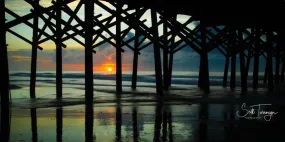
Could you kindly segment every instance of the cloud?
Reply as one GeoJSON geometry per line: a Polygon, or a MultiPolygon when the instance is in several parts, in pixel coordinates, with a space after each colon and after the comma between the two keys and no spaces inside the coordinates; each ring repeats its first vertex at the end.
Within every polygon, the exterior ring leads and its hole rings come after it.
{"type": "Polygon", "coordinates": [[[13,58],[19,60],[26,60],[31,58],[28,56],[14,55],[15,56],[10,56],[13,58]]]}

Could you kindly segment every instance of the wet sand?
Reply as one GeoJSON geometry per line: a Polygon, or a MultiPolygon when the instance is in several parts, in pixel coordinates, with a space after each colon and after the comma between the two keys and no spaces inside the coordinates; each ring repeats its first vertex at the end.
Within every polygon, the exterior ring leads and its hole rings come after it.
{"type": "Polygon", "coordinates": [[[206,98],[203,94],[203,91],[194,88],[186,89],[173,88],[166,93],[164,97],[157,97],[153,91],[145,92],[139,89],[135,91],[125,89],[125,91],[119,98],[113,90],[103,90],[97,89],[94,94],[94,105],[84,105],[84,97],[80,98],[67,97],[60,100],[49,98],[39,98],[35,99],[23,98],[14,98],[12,103],[11,116],[11,126],[10,141],[14,142],[23,141],[72,141],[76,142],[83,141],[112,142],[113,141],[132,142],[141,141],[139,142],[157,141],[180,142],[219,141],[240,142],[269,141],[284,142],[284,137],[281,130],[284,130],[284,92],[283,85],[279,85],[274,93],[269,93],[265,90],[249,90],[245,98],[241,98],[240,89],[233,90],[211,87],[212,91],[206,98]],[[249,114],[245,117],[238,116],[241,112],[245,113],[249,112],[241,109],[244,102],[247,106],[266,103],[271,105],[266,107],[262,107],[261,110],[279,112],[268,121],[265,120],[264,115],[257,119],[256,114],[249,114]]]}

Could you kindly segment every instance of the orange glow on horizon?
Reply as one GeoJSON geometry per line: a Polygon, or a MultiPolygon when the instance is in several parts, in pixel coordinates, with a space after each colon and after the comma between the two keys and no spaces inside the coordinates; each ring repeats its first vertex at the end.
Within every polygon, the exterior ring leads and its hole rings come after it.
{"type": "MultiPolygon", "coordinates": [[[[98,64],[94,64],[93,67],[93,71],[95,71],[111,73],[116,71],[116,64],[108,63],[100,63],[98,64]]],[[[83,64],[63,64],[64,71],[65,70],[80,71],[84,71],[85,69],[85,65],[83,64]]],[[[122,71],[131,71],[132,67],[130,64],[122,64],[122,71]]],[[[45,64],[45,66],[50,65],[53,67],[54,67],[54,64],[45,64]]]]}
{"type": "Polygon", "coordinates": [[[107,72],[111,72],[112,70],[112,68],[110,66],[107,70],[109,71],[107,72]]]}

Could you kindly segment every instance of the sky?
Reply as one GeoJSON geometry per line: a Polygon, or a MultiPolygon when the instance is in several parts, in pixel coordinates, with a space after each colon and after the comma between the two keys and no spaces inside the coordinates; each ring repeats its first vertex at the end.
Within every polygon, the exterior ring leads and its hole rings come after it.
{"type": "MultiPolygon", "coordinates": [[[[12,71],[30,71],[32,46],[24,41],[7,32],[6,37],[8,48],[9,69],[12,71]]],[[[64,71],[84,71],[84,47],[72,40],[68,40],[64,42],[68,47],[62,49],[63,67],[64,71]]],[[[93,67],[94,71],[107,71],[110,67],[115,71],[116,55],[115,49],[111,44],[106,43],[95,48],[97,53],[93,55],[93,67]]],[[[179,51],[174,54],[174,62],[173,71],[198,71],[200,58],[198,54],[192,50],[191,46],[186,46],[183,50],[179,51]]],[[[53,41],[49,41],[41,44],[39,46],[43,47],[43,50],[38,50],[37,70],[42,71],[55,71],[56,67],[56,58],[55,45],[53,41]]],[[[138,71],[149,71],[154,70],[154,57],[152,44],[150,46],[142,50],[139,56],[138,71]]],[[[31,12],[32,7],[23,0],[5,0],[5,5],[6,7],[20,16],[23,16],[31,12]]],[[[225,58],[218,50],[214,50],[209,53],[209,70],[215,72],[224,70],[224,62],[225,58]]],[[[123,48],[125,51],[122,55],[122,61],[123,71],[131,71],[133,62],[133,52],[128,48],[124,46],[123,48]]],[[[32,40],[32,29],[24,24],[20,24],[10,29],[30,40],[32,40]]],[[[98,19],[103,19],[111,15],[96,4],[94,14],[96,15],[101,14],[103,15],[98,19]]],[[[151,21],[150,12],[148,11],[142,16],[141,20],[146,19],[145,25],[151,28],[151,21]]],[[[51,6],[51,0],[41,0],[40,2],[41,6],[46,7],[51,6]]],[[[190,16],[180,15],[176,19],[183,24],[190,16]]],[[[84,20],[84,6],[82,6],[77,15],[80,19],[84,20]]],[[[71,9],[75,9],[79,1],[75,1],[68,5],[71,9]]],[[[131,30],[124,39],[126,40],[134,36],[134,30],[131,30]]],[[[15,19],[6,12],[6,22],[9,22],[15,19]]],[[[189,29],[194,29],[198,24],[194,22],[188,25],[189,29]]],[[[67,21],[69,17],[66,13],[62,12],[63,20],[67,21]]],[[[44,23],[41,19],[39,22],[39,28],[44,27],[44,23]]],[[[115,35],[115,26],[114,26],[109,29],[115,35]]],[[[159,26],[159,34],[162,35],[162,26],[159,26]]],[[[122,24],[122,31],[128,27],[124,24],[122,24]]],[[[52,32],[47,27],[46,32],[52,35],[52,32]]],[[[85,42],[82,37],[76,36],[80,41],[85,42]]],[[[104,3],[111,8],[114,9],[109,3],[104,3]]],[[[72,25],[78,24],[73,20],[72,25]]],[[[264,69],[262,63],[260,69],[264,69]]],[[[33,23],[33,20],[29,20],[30,23],[33,23]]],[[[102,33],[105,35],[108,37],[107,33],[102,33]]],[[[237,68],[239,68],[239,63],[237,63],[237,68]]],[[[43,16],[47,18],[47,14],[43,16]]],[[[45,38],[43,35],[41,39],[45,38]]],[[[52,20],[52,22],[56,22],[52,20]]]]}

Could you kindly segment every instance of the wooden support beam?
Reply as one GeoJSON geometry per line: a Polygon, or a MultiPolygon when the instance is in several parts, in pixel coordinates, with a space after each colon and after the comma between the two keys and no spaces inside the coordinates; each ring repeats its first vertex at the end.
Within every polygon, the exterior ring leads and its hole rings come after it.
{"type": "MultiPolygon", "coordinates": [[[[9,29],[7,29],[7,31],[17,37],[30,44],[31,45],[33,45],[33,42],[30,41],[24,37],[17,33],[9,29]]],[[[36,46],[37,49],[42,50],[43,50],[43,48],[39,46],[36,46]]]]}
{"type": "MultiPolygon", "coordinates": [[[[169,83],[168,83],[170,87],[172,83],[172,77],[173,63],[173,59],[174,53],[170,52],[169,61],[169,83]]],[[[171,49],[170,50],[171,52],[171,49]]]]}
{"type": "Polygon", "coordinates": [[[238,35],[239,49],[240,65],[240,70],[241,84],[242,92],[247,92],[247,87],[246,72],[244,52],[244,46],[245,44],[243,42],[243,33],[241,29],[238,29],[238,33],[237,37],[238,35]]]}
{"type": "MultiPolygon", "coordinates": [[[[138,29],[142,35],[143,35],[153,42],[159,38],[156,39],[150,34],[153,33],[152,30],[151,30],[145,25],[141,23],[139,25],[140,29],[139,27],[138,29]]],[[[127,11],[122,11],[123,15],[124,13],[128,19],[124,18],[121,19],[123,22],[132,27],[135,27],[135,22],[134,18],[135,19],[134,15],[132,15],[126,12],[127,11]]],[[[115,11],[114,11],[108,7],[103,4],[103,3],[99,1],[95,1],[96,5],[97,4],[105,10],[112,14],[116,14],[115,11]]],[[[159,49],[161,47],[163,47],[162,43],[158,40],[159,49]]],[[[113,4],[112,2],[111,4],[113,4]]]]}
{"type": "MultiPolygon", "coordinates": [[[[45,30],[48,26],[50,24],[46,23],[45,23],[42,29],[42,31],[46,31],[45,30]]],[[[38,39],[36,40],[40,40],[43,34],[44,33],[41,33],[38,35],[38,39]]],[[[47,21],[51,21],[52,17],[53,16],[49,16],[47,20],[47,21]]],[[[54,15],[56,11],[54,10],[52,10],[51,14],[52,12],[52,15],[54,15]]],[[[50,27],[48,28],[51,30],[52,30],[50,27]]],[[[36,18],[36,17],[35,16],[35,18],[36,18]]]]}
{"type": "MultiPolygon", "coordinates": [[[[38,39],[38,32],[39,18],[37,17],[36,16],[33,20],[33,36],[32,49],[31,66],[30,83],[30,98],[34,98],[36,97],[35,95],[36,79],[37,62],[37,51],[38,43],[37,45],[38,39]]],[[[35,0],[34,3],[34,12],[37,12],[37,10],[39,6],[39,0],[35,0]]]]}
{"type": "MultiPolygon", "coordinates": [[[[215,27],[213,28],[217,30],[216,31],[219,33],[213,37],[207,44],[210,45],[214,43],[215,42],[219,41],[221,37],[225,36],[231,28],[227,27],[226,27],[221,30],[220,30],[215,27]]],[[[209,46],[212,47],[207,50],[210,51],[214,49],[216,47],[213,47],[209,46]]]]}
{"type": "MultiPolygon", "coordinates": [[[[173,63],[173,59],[175,46],[173,46],[175,42],[175,36],[177,36],[173,33],[170,40],[172,46],[170,48],[169,63],[169,73],[168,71],[169,75],[169,79],[168,77],[169,81],[168,83],[170,87],[172,83],[172,77],[173,63]]],[[[176,20],[177,19],[177,15],[175,15],[172,17],[176,20]]]]}
{"type": "Polygon", "coordinates": [[[180,25],[182,24],[170,18],[166,19],[166,18],[161,16],[161,19],[164,20],[166,25],[172,29],[171,31],[181,38],[184,42],[190,45],[194,51],[200,54],[201,53],[201,49],[198,48],[198,46],[196,46],[199,45],[202,46],[202,44],[195,38],[189,33],[187,32],[183,29],[183,25],[180,25]],[[195,42],[193,43],[191,42],[192,40],[195,42]],[[196,43],[198,45],[193,44],[196,43]],[[171,23],[171,24],[169,23],[170,21],[171,23]],[[191,39],[191,41],[189,40],[191,39]]]}
{"type": "Polygon", "coordinates": [[[223,79],[223,87],[227,87],[228,78],[227,80],[228,76],[229,60],[229,56],[227,54],[225,62],[224,74],[223,79]]]}
{"type": "MultiPolygon", "coordinates": [[[[167,43],[168,40],[166,36],[165,39],[163,41],[164,45],[163,50],[163,88],[164,90],[168,90],[169,84],[168,86],[169,78],[168,80],[169,75],[168,70],[169,72],[168,66],[169,62],[168,64],[168,53],[169,47],[167,43]]],[[[166,24],[163,24],[163,32],[164,34],[167,33],[168,28],[167,28],[166,24]]]]}
{"type": "MultiPolygon", "coordinates": [[[[53,35],[54,33],[56,36],[56,29],[54,29],[54,28],[50,23],[49,25],[49,21],[51,24],[51,21],[46,18],[42,15],[39,15],[39,19],[40,18],[44,21],[42,22],[46,22],[45,23],[49,28],[53,35]]],[[[34,10],[30,10],[33,12],[34,12],[34,10]]],[[[49,16],[50,19],[52,16],[49,16]]],[[[57,10],[58,9],[54,10],[57,11],[57,10]]],[[[53,12],[50,13],[52,14],[53,12]]],[[[56,17],[58,17],[57,15],[56,17]]],[[[54,15],[55,14],[53,14],[53,15],[54,15]]]]}
{"type": "Polygon", "coordinates": [[[4,12],[5,6],[5,1],[1,1],[0,4],[0,22],[2,26],[2,28],[0,28],[0,63],[1,67],[0,82],[0,87],[1,107],[1,134],[0,132],[1,141],[6,141],[8,142],[10,137],[10,128],[9,121],[10,123],[9,116],[10,116],[9,109],[10,111],[9,104],[9,87],[10,89],[9,82],[9,75],[8,60],[8,56],[6,40],[6,30],[7,28],[5,24],[5,10],[4,12]]]}
{"type": "Polygon", "coordinates": [[[267,34],[267,61],[268,65],[267,69],[268,73],[268,87],[269,91],[273,91],[274,86],[273,77],[272,61],[272,55],[273,45],[272,41],[273,35],[273,31],[268,31],[267,34]]]}
{"type": "MultiPolygon", "coordinates": [[[[156,84],[156,89],[157,95],[163,95],[162,84],[162,76],[161,63],[160,48],[158,42],[158,40],[154,40],[153,42],[154,56],[155,68],[156,84]]],[[[156,39],[158,38],[158,31],[157,18],[157,14],[155,8],[151,9],[152,28],[153,34],[153,38],[156,39]]]]}
{"type": "Polygon", "coordinates": [[[139,46],[141,46],[144,41],[145,41],[147,37],[146,36],[142,36],[144,37],[140,40],[142,41],[139,41],[139,46]]]}
{"type": "Polygon", "coordinates": [[[57,99],[61,99],[62,97],[62,50],[61,46],[62,30],[61,26],[62,12],[62,8],[63,0],[57,0],[57,4],[55,9],[56,9],[56,42],[55,40],[56,48],[56,97],[57,99]]]}
{"type": "Polygon", "coordinates": [[[265,68],[263,82],[264,84],[267,83],[268,79],[268,63],[266,58],[266,63],[265,68]]]}
{"type": "MultiPolygon", "coordinates": [[[[93,26],[94,8],[94,0],[84,0],[85,10],[85,21],[84,25],[85,33],[85,46],[86,44],[85,51],[85,98],[86,104],[90,104],[89,105],[93,104],[93,96],[94,92],[92,91],[94,90],[93,85],[93,55],[92,53],[93,49],[92,44],[93,46],[93,34],[94,36],[93,30],[93,26]]],[[[93,130],[89,133],[93,134],[93,130]]]]}
{"type": "MultiPolygon", "coordinates": [[[[100,29],[96,32],[95,33],[97,34],[95,38],[93,39],[93,43],[97,43],[96,42],[99,37],[99,34],[103,34],[102,33],[104,30],[102,28],[98,28],[100,29]]],[[[114,17],[115,16],[109,16],[111,17],[107,17],[109,18],[104,26],[106,26],[110,24],[114,17]]],[[[96,47],[98,46],[93,46],[96,47]]],[[[100,20],[100,22],[101,22],[101,21],[100,20]]],[[[114,21],[114,23],[115,23],[115,22],[114,21]]]]}
{"type": "MultiPolygon", "coordinates": [[[[170,44],[169,47],[169,48],[173,48],[173,54],[177,52],[187,46],[189,45],[187,43],[181,46],[179,46],[182,42],[183,44],[183,40],[181,39],[177,41],[170,44]]],[[[193,30],[195,34],[198,34],[199,30],[196,29],[199,29],[198,26],[193,30]]],[[[190,43],[193,43],[194,41],[195,40],[191,40],[190,43]]],[[[169,41],[165,43],[169,44],[167,43],[172,41],[171,40],[170,39],[169,41]]],[[[202,37],[200,36],[198,37],[197,38],[197,39],[202,37]]],[[[200,25],[199,26],[200,28],[200,25]]]]}
{"type": "Polygon", "coordinates": [[[275,57],[276,61],[275,66],[275,84],[279,84],[280,80],[280,65],[281,53],[282,47],[283,49],[285,45],[283,40],[285,39],[284,32],[280,30],[279,32],[278,30],[277,37],[277,43],[276,50],[275,54],[276,53],[275,57]]]}
{"type": "MultiPolygon", "coordinates": [[[[117,32],[115,36],[109,29],[108,29],[103,26],[105,25],[103,25],[99,21],[95,23],[101,28],[105,30],[104,31],[108,33],[111,37],[114,37],[117,42],[117,35],[118,37],[117,32]]],[[[131,49],[133,48],[129,45],[129,44],[122,40],[121,33],[122,32],[120,27],[120,35],[119,35],[121,40],[120,44],[120,48],[117,50],[121,50],[119,51],[124,52],[124,50],[122,48],[123,45],[125,45],[131,49]]],[[[116,27],[118,26],[118,22],[117,17],[116,15],[116,27]]],[[[104,38],[102,39],[107,39],[105,36],[101,35],[100,36],[104,38]]],[[[116,51],[117,49],[117,43],[113,46],[116,47],[116,51]]],[[[122,19],[120,16],[119,20],[122,21],[122,19]]],[[[109,40],[109,44],[111,41],[112,40],[109,40]]]]}
{"type": "Polygon", "coordinates": [[[200,62],[199,75],[198,86],[203,89],[205,94],[208,94],[210,91],[209,72],[208,61],[207,42],[206,41],[207,32],[206,34],[207,29],[206,25],[203,22],[203,20],[200,21],[201,29],[202,44],[203,46],[201,47],[202,53],[200,55],[200,62]]]}
{"type": "MultiPolygon", "coordinates": [[[[260,45],[258,42],[254,42],[255,46],[254,56],[254,60],[253,75],[253,87],[255,90],[258,86],[259,74],[259,47],[260,49],[259,45],[260,45]]],[[[254,36],[260,36],[259,31],[259,29],[256,29],[256,35],[254,36]]]]}
{"type": "MultiPolygon", "coordinates": [[[[138,29],[138,27],[139,29],[138,24],[134,24],[136,25],[135,30],[135,36],[134,51],[133,65],[132,80],[132,89],[136,89],[137,83],[137,78],[138,62],[138,56],[139,48],[138,50],[139,46],[139,38],[140,34],[138,29]]],[[[138,23],[140,22],[140,18],[139,14],[140,10],[139,8],[136,8],[136,22],[138,23]]]]}
{"type": "MultiPolygon", "coordinates": [[[[11,28],[22,23],[26,22],[31,19],[35,17],[37,17],[37,15],[40,15],[52,10],[53,8],[54,10],[55,5],[51,5],[53,6],[50,6],[46,8],[45,8],[37,13],[31,13],[21,17],[16,18],[16,19],[11,21],[7,23],[6,24],[7,29],[11,28]]],[[[72,2],[76,0],[65,0],[64,3],[65,4],[71,3],[72,2]]],[[[26,1],[29,3],[32,5],[33,5],[33,1],[26,1]]]]}
{"type": "MultiPolygon", "coordinates": [[[[40,29],[38,29],[38,32],[41,33],[48,38],[55,42],[56,40],[54,37],[48,34],[44,31],[43,31],[40,29]]],[[[11,15],[12,16],[18,19],[19,18],[21,17],[19,16],[12,11],[6,8],[5,7],[5,11],[11,15]]],[[[24,21],[24,25],[25,24],[30,27],[33,28],[33,24],[28,21],[24,21]]],[[[39,9],[36,11],[42,11],[42,9],[40,5],[39,8],[41,8],[41,10],[39,9]]],[[[62,47],[66,47],[67,46],[62,43],[62,47]]]]}
{"type": "Polygon", "coordinates": [[[230,39],[232,47],[231,48],[231,77],[230,84],[230,88],[233,88],[231,89],[235,88],[236,84],[235,86],[236,80],[236,43],[235,30],[232,30],[230,34],[230,39]]]}
{"type": "MultiPolygon", "coordinates": [[[[202,43],[197,39],[192,35],[194,35],[198,37],[200,37],[200,35],[199,35],[193,31],[186,27],[188,26],[180,23],[176,20],[172,18],[160,16],[160,17],[164,22],[166,24],[170,27],[170,25],[175,26],[179,32],[180,33],[183,35],[184,35],[196,44],[200,46],[202,46],[202,43]]],[[[199,50],[195,48],[197,47],[193,47],[194,49],[195,50],[199,50]]],[[[166,36],[165,34],[164,36],[166,36]]]]}
{"type": "Polygon", "coordinates": [[[121,2],[119,2],[117,3],[116,12],[116,93],[120,94],[121,92],[122,94],[122,60],[121,49],[122,45],[121,44],[123,40],[122,41],[121,32],[121,16],[122,6],[123,6],[121,2]]]}
{"type": "MultiPolygon", "coordinates": [[[[184,44],[180,46],[174,51],[171,52],[174,54],[180,50],[186,47],[187,45],[188,47],[188,44],[184,44]]],[[[170,52],[170,51],[169,50],[169,52],[170,52]]]]}
{"type": "MultiPolygon", "coordinates": [[[[78,11],[79,11],[83,4],[83,2],[84,1],[80,0],[78,4],[74,10],[73,13],[77,15],[78,11]]],[[[68,25],[72,25],[71,24],[74,19],[73,15],[72,17],[71,15],[66,24],[68,25]]],[[[68,30],[68,26],[65,26],[62,31],[63,31],[63,33],[67,32],[68,30]]]]}
{"type": "MultiPolygon", "coordinates": [[[[248,76],[248,74],[251,60],[252,56],[249,55],[253,53],[250,53],[253,51],[248,50],[248,55],[246,56],[246,60],[245,73],[245,79],[247,82],[248,76]]],[[[252,49],[252,44],[251,47],[252,49]]]]}

